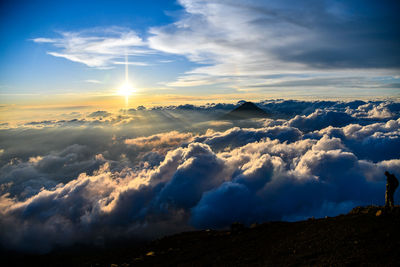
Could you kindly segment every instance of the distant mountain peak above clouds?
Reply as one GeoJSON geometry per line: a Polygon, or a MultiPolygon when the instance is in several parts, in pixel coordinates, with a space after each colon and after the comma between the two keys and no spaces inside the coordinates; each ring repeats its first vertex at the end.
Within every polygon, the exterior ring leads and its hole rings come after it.
{"type": "Polygon", "coordinates": [[[252,102],[241,101],[242,103],[240,106],[231,111],[224,115],[221,119],[226,120],[236,120],[254,118],[264,118],[268,116],[268,113],[264,111],[264,110],[260,108],[252,102]]]}

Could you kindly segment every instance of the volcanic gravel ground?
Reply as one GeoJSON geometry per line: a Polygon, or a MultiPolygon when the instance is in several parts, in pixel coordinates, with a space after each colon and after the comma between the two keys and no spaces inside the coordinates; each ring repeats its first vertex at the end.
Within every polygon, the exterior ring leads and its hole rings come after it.
{"type": "Polygon", "coordinates": [[[294,265],[336,265],[399,266],[400,260],[400,207],[398,206],[391,212],[385,212],[382,207],[370,206],[354,208],[349,214],[330,218],[318,219],[309,219],[305,221],[293,222],[269,222],[242,229],[227,231],[208,230],[182,233],[156,240],[144,245],[133,244],[128,242],[103,249],[87,248],[67,250],[62,250],[44,255],[3,254],[2,257],[7,266],[115,266],[271,266],[294,265]]]}

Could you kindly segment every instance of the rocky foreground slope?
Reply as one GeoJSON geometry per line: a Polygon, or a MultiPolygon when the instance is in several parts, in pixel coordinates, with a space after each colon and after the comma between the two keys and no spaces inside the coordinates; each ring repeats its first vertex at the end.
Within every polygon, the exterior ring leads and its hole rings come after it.
{"type": "Polygon", "coordinates": [[[386,212],[380,206],[357,207],[348,214],[330,218],[316,219],[311,218],[305,221],[293,222],[271,222],[255,225],[249,228],[234,227],[233,229],[222,231],[208,230],[183,233],[163,238],[141,246],[130,244],[118,245],[104,249],[65,250],[43,255],[2,254],[3,262],[10,266],[22,265],[29,266],[174,266],[271,266],[294,265],[342,265],[397,266],[400,262],[400,205],[391,212],[386,212]]]}

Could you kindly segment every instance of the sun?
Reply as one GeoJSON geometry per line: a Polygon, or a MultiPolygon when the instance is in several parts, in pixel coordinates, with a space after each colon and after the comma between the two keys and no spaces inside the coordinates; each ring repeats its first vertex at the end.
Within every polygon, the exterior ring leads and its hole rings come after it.
{"type": "Polygon", "coordinates": [[[126,82],[122,84],[119,88],[117,92],[118,95],[125,96],[125,97],[129,96],[133,93],[135,92],[135,88],[128,82],[126,82]]]}

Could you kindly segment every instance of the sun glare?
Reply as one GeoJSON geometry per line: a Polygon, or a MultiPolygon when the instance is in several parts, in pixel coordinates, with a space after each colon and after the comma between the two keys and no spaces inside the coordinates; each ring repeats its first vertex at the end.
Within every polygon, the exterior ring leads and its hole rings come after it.
{"type": "Polygon", "coordinates": [[[133,92],[134,94],[135,90],[133,86],[128,82],[126,82],[120,86],[117,93],[119,94],[117,95],[126,96],[124,97],[130,96],[133,92]]]}

